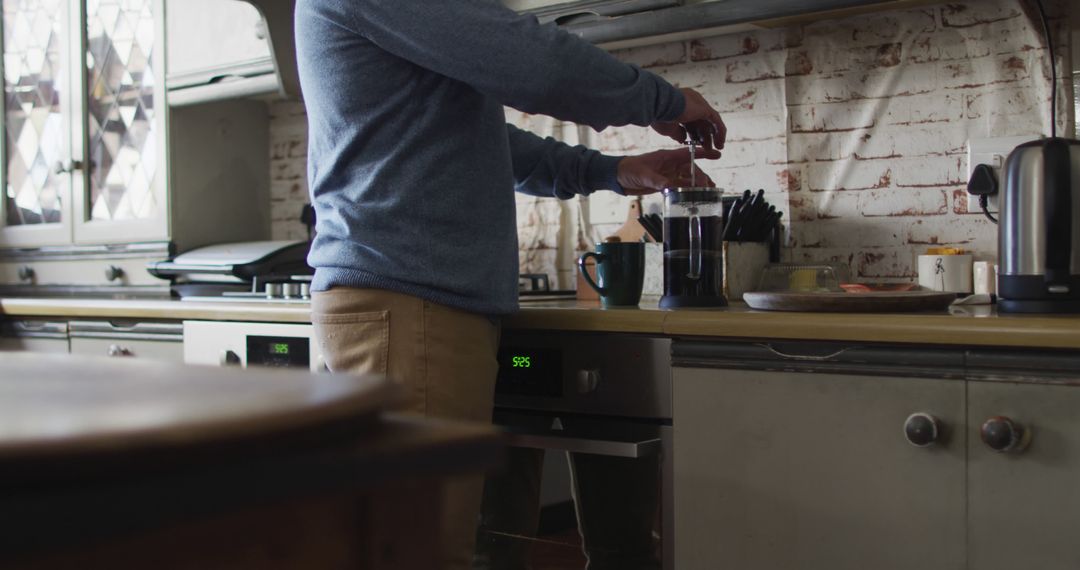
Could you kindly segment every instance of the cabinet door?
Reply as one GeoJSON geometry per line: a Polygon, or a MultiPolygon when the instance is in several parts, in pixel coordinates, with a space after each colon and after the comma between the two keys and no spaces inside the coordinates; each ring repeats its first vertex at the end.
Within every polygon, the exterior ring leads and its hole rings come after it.
{"type": "Polygon", "coordinates": [[[167,104],[165,100],[164,13],[163,0],[85,0],[85,50],[80,55],[86,72],[77,76],[86,98],[74,112],[84,120],[85,136],[75,148],[85,156],[86,176],[76,181],[74,209],[74,235],[76,243],[116,243],[168,239],[168,217],[166,151],[167,104]]]}
{"type": "Polygon", "coordinates": [[[0,352],[17,351],[21,351],[45,353],[69,353],[68,339],[25,337],[4,337],[0,336],[0,352]]]}
{"type": "Polygon", "coordinates": [[[969,568],[983,570],[1030,568],[1042,570],[1073,570],[1080,567],[1080,395],[1080,388],[1073,386],[971,381],[969,385],[969,537],[969,568]],[[1019,453],[997,453],[981,441],[979,430],[983,422],[995,416],[1005,416],[1031,430],[1031,440],[1027,449],[1019,453]]]}
{"type": "Polygon", "coordinates": [[[798,568],[804,570],[960,569],[964,567],[964,440],[961,433],[949,439],[949,428],[963,424],[964,385],[963,381],[780,372],[676,368],[674,373],[675,567],[686,570],[798,568]],[[943,422],[946,441],[924,449],[907,443],[903,429],[907,417],[914,412],[927,412],[943,422]]]}
{"type": "Polygon", "coordinates": [[[0,199],[0,246],[39,246],[68,244],[72,238],[72,133],[76,126],[72,120],[73,89],[72,38],[78,36],[70,33],[71,5],[70,0],[2,0],[2,68],[4,83],[0,176],[3,195],[0,199]]]}

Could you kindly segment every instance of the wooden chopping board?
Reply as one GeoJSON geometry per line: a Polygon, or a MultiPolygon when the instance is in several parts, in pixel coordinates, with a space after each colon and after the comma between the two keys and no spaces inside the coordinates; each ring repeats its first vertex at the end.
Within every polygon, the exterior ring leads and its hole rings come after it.
{"type": "Polygon", "coordinates": [[[885,291],[881,292],[850,293],[846,292],[748,292],[743,295],[743,299],[752,309],[775,311],[819,312],[901,312],[944,311],[957,297],[955,293],[931,291],[885,291]]]}

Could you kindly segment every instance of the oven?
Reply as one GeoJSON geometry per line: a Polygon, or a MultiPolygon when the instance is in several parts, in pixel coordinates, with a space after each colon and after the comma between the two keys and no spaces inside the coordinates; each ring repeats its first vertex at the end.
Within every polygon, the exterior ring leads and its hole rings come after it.
{"type": "Polygon", "coordinates": [[[627,334],[550,331],[504,331],[499,353],[499,375],[496,386],[494,422],[510,433],[514,446],[606,457],[638,459],[658,463],[657,476],[651,496],[660,496],[658,505],[663,569],[673,569],[672,411],[671,392],[671,341],[667,339],[627,334]]]}
{"type": "Polygon", "coordinates": [[[313,372],[321,372],[327,369],[314,336],[314,327],[309,324],[296,324],[253,322],[183,321],[183,341],[184,363],[217,366],[263,366],[307,369],[313,372]]]}

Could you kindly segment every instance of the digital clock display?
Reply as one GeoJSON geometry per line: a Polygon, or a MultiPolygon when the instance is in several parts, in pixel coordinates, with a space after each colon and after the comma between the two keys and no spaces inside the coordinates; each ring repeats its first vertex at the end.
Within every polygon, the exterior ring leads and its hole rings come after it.
{"type": "Polygon", "coordinates": [[[259,336],[252,335],[247,337],[247,361],[249,365],[279,367],[310,368],[310,339],[303,337],[259,336]]]}
{"type": "Polygon", "coordinates": [[[561,397],[563,390],[562,354],[560,350],[544,348],[540,349],[504,346],[498,350],[499,371],[496,387],[496,393],[506,395],[561,397]]]}

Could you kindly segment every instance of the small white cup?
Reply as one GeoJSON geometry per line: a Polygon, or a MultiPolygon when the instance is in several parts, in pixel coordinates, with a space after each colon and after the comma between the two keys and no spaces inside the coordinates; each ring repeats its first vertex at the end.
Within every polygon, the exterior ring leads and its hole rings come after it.
{"type": "Polygon", "coordinates": [[[973,259],[971,255],[919,255],[918,261],[919,285],[925,288],[937,291],[964,293],[971,294],[973,289],[972,278],[973,259]]]}

